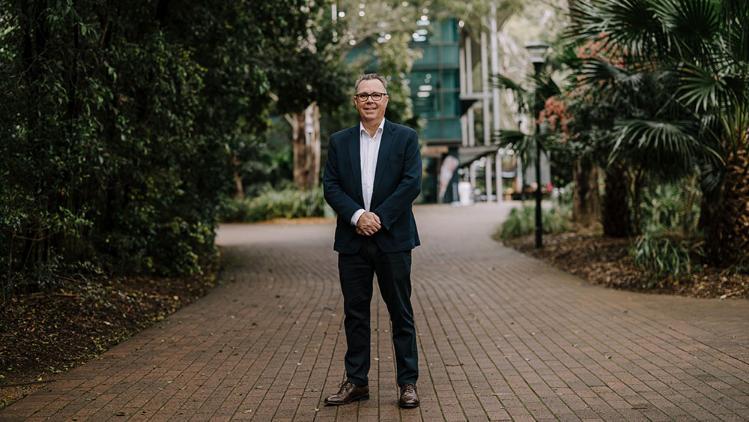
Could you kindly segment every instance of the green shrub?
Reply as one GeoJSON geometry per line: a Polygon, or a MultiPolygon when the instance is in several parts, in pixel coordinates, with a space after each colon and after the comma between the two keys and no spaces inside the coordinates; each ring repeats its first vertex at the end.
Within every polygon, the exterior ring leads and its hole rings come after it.
{"type": "Polygon", "coordinates": [[[505,240],[524,236],[533,232],[534,228],[533,209],[528,207],[522,208],[512,208],[508,217],[502,224],[495,236],[505,240]]]}
{"type": "Polygon", "coordinates": [[[681,185],[669,184],[659,184],[648,189],[640,206],[642,218],[641,225],[643,232],[631,247],[629,252],[636,265],[650,274],[653,279],[669,277],[678,278],[691,272],[693,267],[692,257],[702,255],[699,249],[692,251],[695,246],[693,236],[697,234],[700,209],[700,192],[694,179],[685,179],[681,185]]]}
{"type": "Polygon", "coordinates": [[[646,233],[638,238],[634,245],[630,248],[630,254],[637,266],[651,273],[653,276],[660,277],[672,276],[676,278],[689,273],[692,267],[688,242],[684,240],[654,233],[646,233]]]}
{"type": "Polygon", "coordinates": [[[669,184],[661,184],[646,190],[643,200],[640,206],[643,232],[674,232],[678,231],[685,235],[689,236],[696,233],[700,214],[701,193],[694,180],[686,179],[681,185],[669,184]]]}
{"type": "Polygon", "coordinates": [[[324,216],[324,200],[322,190],[318,189],[310,191],[301,191],[291,188],[278,191],[267,190],[256,197],[239,200],[235,199],[228,200],[223,206],[221,218],[224,222],[251,222],[262,221],[277,218],[295,218],[324,216]]]}
{"type": "MultiPolygon", "coordinates": [[[[495,236],[503,240],[507,240],[529,235],[535,232],[535,207],[525,206],[525,207],[512,209],[507,219],[501,226],[495,236]]],[[[543,232],[547,234],[558,233],[564,232],[569,230],[569,218],[567,212],[559,208],[542,209],[542,216],[543,232]]]]}

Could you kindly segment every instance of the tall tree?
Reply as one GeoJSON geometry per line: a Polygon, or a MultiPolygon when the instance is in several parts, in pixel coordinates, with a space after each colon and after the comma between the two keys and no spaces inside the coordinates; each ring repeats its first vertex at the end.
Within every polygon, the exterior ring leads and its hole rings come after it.
{"type": "Polygon", "coordinates": [[[302,1],[303,5],[299,9],[306,18],[304,25],[300,26],[295,33],[281,35],[280,42],[265,53],[271,59],[268,70],[272,89],[277,97],[277,112],[285,115],[292,128],[293,174],[294,183],[299,189],[306,190],[316,187],[319,183],[321,151],[320,119],[321,109],[330,110],[345,101],[346,83],[349,77],[347,68],[338,52],[341,45],[339,33],[341,26],[331,18],[331,1],[302,1]]]}

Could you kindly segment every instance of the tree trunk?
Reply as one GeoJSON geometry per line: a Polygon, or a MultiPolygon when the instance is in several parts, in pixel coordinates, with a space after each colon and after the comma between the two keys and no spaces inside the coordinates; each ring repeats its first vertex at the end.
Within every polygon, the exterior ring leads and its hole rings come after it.
{"type": "Polygon", "coordinates": [[[604,234],[611,237],[628,237],[631,233],[631,223],[630,212],[628,204],[628,185],[625,167],[620,164],[612,164],[606,169],[605,180],[605,193],[603,201],[603,206],[602,219],[604,234]]]}
{"type": "Polygon", "coordinates": [[[298,189],[303,190],[308,190],[316,188],[319,182],[321,146],[320,137],[320,127],[319,123],[320,115],[319,108],[315,102],[300,113],[295,113],[290,116],[290,120],[292,127],[293,161],[293,174],[294,182],[298,189]]]}
{"type": "Polygon", "coordinates": [[[579,159],[574,163],[573,174],[574,185],[572,218],[573,222],[585,227],[589,227],[600,219],[601,206],[598,185],[598,168],[590,162],[586,160],[579,159]]]}
{"type": "Polygon", "coordinates": [[[640,208],[642,199],[642,193],[645,182],[645,172],[641,169],[637,169],[627,173],[627,179],[630,184],[630,191],[627,193],[632,200],[631,211],[632,224],[631,222],[631,234],[638,235],[641,233],[642,229],[641,212],[640,208]]]}
{"type": "Polygon", "coordinates": [[[712,264],[722,266],[744,263],[749,263],[749,155],[745,146],[729,159],[726,166],[726,173],[723,184],[715,192],[704,195],[701,208],[700,225],[705,234],[705,251],[708,259],[712,264]]]}
{"type": "Polygon", "coordinates": [[[241,176],[239,171],[239,167],[241,164],[236,154],[237,153],[233,153],[231,161],[234,169],[233,176],[235,187],[235,192],[234,199],[241,200],[245,198],[245,193],[241,176]]]}

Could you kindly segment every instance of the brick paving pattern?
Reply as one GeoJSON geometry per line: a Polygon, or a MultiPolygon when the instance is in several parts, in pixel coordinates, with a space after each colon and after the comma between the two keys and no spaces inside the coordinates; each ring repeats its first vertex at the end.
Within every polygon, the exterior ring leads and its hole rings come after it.
{"type": "Polygon", "coordinates": [[[342,326],[342,304],[332,243],[333,224],[229,225],[221,227],[218,239],[225,252],[224,283],[205,298],[105,353],[102,357],[66,373],[45,388],[0,411],[0,420],[193,420],[314,421],[659,420],[749,420],[749,300],[705,300],[631,293],[596,287],[497,244],[488,236],[508,210],[495,204],[469,207],[425,206],[416,209],[423,245],[413,253],[414,305],[419,340],[421,408],[399,410],[388,316],[381,299],[373,300],[371,400],[340,407],[324,407],[321,400],[342,382],[345,341],[342,326]]]}

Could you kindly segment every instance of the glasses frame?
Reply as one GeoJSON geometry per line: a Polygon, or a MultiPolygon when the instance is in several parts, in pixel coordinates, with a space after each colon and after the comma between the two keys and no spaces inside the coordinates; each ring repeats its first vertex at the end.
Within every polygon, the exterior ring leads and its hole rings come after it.
{"type": "Polygon", "coordinates": [[[370,100],[370,98],[371,98],[373,102],[377,102],[381,101],[384,97],[388,96],[388,94],[383,92],[369,92],[371,93],[361,92],[363,93],[358,93],[354,95],[354,99],[359,102],[364,103],[370,100]],[[379,100],[375,100],[372,96],[378,94],[382,96],[379,100]],[[364,99],[360,99],[360,95],[365,95],[364,99]]]}

